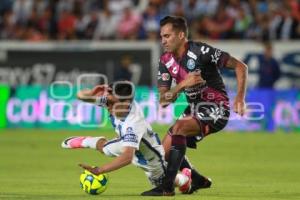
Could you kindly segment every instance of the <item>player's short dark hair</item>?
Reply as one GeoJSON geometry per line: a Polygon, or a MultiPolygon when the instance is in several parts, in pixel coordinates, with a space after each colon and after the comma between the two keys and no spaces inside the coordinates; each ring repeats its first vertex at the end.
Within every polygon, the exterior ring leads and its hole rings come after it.
{"type": "Polygon", "coordinates": [[[113,95],[114,95],[122,101],[128,100],[132,101],[134,97],[134,84],[132,82],[126,81],[117,81],[113,83],[112,83],[110,87],[113,89],[113,95]]]}
{"type": "Polygon", "coordinates": [[[173,29],[177,31],[181,31],[185,33],[186,36],[188,36],[188,31],[186,19],[182,17],[178,16],[168,16],[164,17],[164,18],[160,20],[160,27],[164,26],[165,25],[170,23],[171,24],[172,24],[173,29]]]}
{"type": "Polygon", "coordinates": [[[272,45],[271,41],[270,41],[267,40],[263,42],[263,44],[264,48],[268,49],[272,49],[272,45]]]}

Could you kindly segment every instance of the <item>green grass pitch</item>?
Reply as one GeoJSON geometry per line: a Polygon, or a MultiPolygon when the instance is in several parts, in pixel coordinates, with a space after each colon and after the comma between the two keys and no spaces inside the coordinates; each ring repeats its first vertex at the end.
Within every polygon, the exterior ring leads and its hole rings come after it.
{"type": "MultiPolygon", "coordinates": [[[[109,174],[109,186],[106,192],[98,196],[92,196],[84,193],[79,186],[79,176],[82,170],[78,167],[78,163],[84,163],[99,165],[112,160],[91,149],[70,150],[62,149],[59,144],[65,137],[76,135],[103,135],[111,139],[115,134],[111,131],[82,131],[76,130],[72,131],[28,129],[11,129],[9,130],[0,130],[0,199],[7,200],[19,199],[24,200],[53,200],[120,199],[124,200],[141,199],[162,199],[155,197],[140,197],[140,193],[151,188],[142,170],[132,166],[128,166],[118,171],[109,174]]],[[[197,150],[188,150],[188,156],[196,168],[213,179],[213,185],[211,189],[202,190],[192,195],[184,195],[177,193],[176,197],[163,197],[169,199],[233,200],[246,200],[251,199],[255,200],[282,199],[300,199],[300,134],[292,133],[288,134],[279,132],[274,134],[264,133],[233,133],[223,132],[208,137],[200,142],[197,150]]],[[[162,136],[168,128],[164,126],[155,126],[155,130],[162,136]]]]}

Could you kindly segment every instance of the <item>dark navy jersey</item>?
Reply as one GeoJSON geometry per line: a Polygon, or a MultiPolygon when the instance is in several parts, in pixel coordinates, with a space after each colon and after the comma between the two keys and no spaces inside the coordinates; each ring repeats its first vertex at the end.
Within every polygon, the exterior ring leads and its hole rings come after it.
{"type": "Polygon", "coordinates": [[[189,103],[209,102],[225,104],[227,107],[229,99],[225,90],[225,86],[222,79],[220,74],[219,69],[225,66],[230,56],[229,54],[225,52],[201,42],[197,42],[189,41],[186,46],[186,51],[180,59],[176,59],[172,53],[167,52],[161,55],[159,64],[158,81],[158,87],[166,87],[170,88],[173,80],[175,80],[177,84],[184,80],[189,72],[200,71],[202,78],[207,82],[202,85],[197,85],[187,88],[185,88],[184,92],[186,96],[189,103]]]}

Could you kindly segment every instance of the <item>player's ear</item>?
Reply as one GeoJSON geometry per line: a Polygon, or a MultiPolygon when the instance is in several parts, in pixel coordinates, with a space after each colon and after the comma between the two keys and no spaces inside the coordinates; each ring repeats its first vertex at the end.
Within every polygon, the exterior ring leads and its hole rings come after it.
{"type": "Polygon", "coordinates": [[[185,38],[185,33],[182,31],[180,31],[179,34],[179,39],[181,40],[185,38]]]}

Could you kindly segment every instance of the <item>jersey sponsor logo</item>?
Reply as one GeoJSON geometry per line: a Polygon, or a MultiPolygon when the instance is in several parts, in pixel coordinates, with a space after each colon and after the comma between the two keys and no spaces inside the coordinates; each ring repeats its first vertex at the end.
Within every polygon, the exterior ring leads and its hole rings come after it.
{"type": "Polygon", "coordinates": [[[195,60],[197,60],[197,57],[192,51],[188,50],[187,55],[195,60]]]}
{"type": "MultiPolygon", "coordinates": [[[[188,97],[190,98],[188,99],[195,99],[199,98],[199,96],[205,88],[204,85],[205,87],[205,83],[201,83],[203,84],[194,85],[196,86],[186,87],[184,90],[185,95],[188,97]]],[[[202,98],[202,95],[201,96],[202,98]]]]}
{"type": "Polygon", "coordinates": [[[173,65],[174,61],[175,61],[173,57],[165,64],[167,68],[169,68],[173,65]]]}
{"type": "Polygon", "coordinates": [[[176,75],[179,71],[179,67],[174,58],[175,57],[171,57],[169,60],[169,61],[166,62],[165,65],[168,70],[172,75],[176,75]]]}
{"type": "Polygon", "coordinates": [[[189,59],[187,62],[187,67],[189,70],[193,70],[195,67],[195,61],[193,59],[189,59]]]}
{"type": "Polygon", "coordinates": [[[126,142],[138,143],[137,136],[134,134],[126,134],[125,136],[124,134],[123,141],[126,142]]]}
{"type": "Polygon", "coordinates": [[[215,55],[211,55],[212,61],[213,63],[217,64],[217,63],[220,58],[221,54],[221,50],[217,49],[216,50],[214,54],[215,55]]]}
{"type": "Polygon", "coordinates": [[[170,74],[166,73],[163,73],[161,76],[161,77],[163,81],[167,81],[170,80],[170,74]]]}
{"type": "Polygon", "coordinates": [[[179,73],[178,72],[178,69],[175,65],[172,69],[172,73],[175,74],[179,73]]]}
{"type": "Polygon", "coordinates": [[[123,141],[126,142],[138,143],[138,139],[137,135],[134,134],[133,129],[132,127],[128,127],[126,130],[126,133],[123,137],[123,141]]]}
{"type": "Polygon", "coordinates": [[[200,49],[203,55],[204,54],[205,54],[209,52],[210,48],[208,47],[202,46],[200,49]]]}

